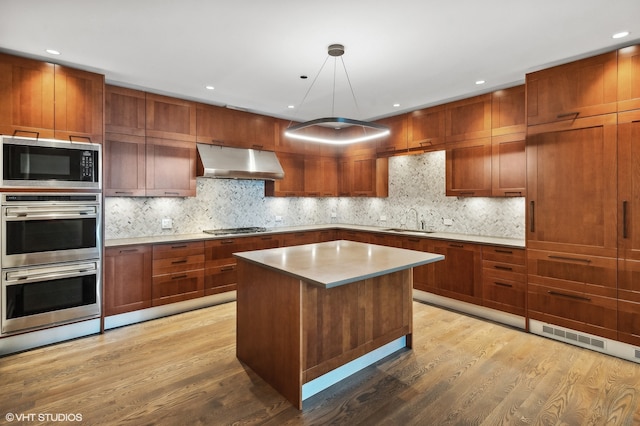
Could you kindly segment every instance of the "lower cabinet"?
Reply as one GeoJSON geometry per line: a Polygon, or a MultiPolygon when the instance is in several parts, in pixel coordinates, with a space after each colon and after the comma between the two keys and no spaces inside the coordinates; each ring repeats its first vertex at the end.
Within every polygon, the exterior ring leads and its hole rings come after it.
{"type": "Polygon", "coordinates": [[[204,241],[195,242],[153,245],[152,291],[152,305],[157,306],[204,296],[204,241]]]}
{"type": "Polygon", "coordinates": [[[151,281],[152,245],[132,245],[106,248],[104,254],[104,316],[110,316],[151,307],[151,281]]]}
{"type": "Polygon", "coordinates": [[[525,250],[510,248],[490,246],[482,246],[483,306],[522,316],[526,316],[526,269],[525,250]]]}
{"type": "Polygon", "coordinates": [[[473,304],[482,305],[482,267],[481,246],[476,244],[435,240],[430,247],[429,251],[444,255],[446,260],[434,263],[432,287],[436,288],[438,294],[473,304]]]}

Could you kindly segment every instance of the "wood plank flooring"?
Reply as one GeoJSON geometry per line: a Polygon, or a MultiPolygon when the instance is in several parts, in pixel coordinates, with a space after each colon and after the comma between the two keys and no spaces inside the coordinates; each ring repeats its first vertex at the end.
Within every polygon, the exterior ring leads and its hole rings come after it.
{"type": "Polygon", "coordinates": [[[82,424],[101,425],[326,425],[640,425],[640,365],[522,332],[518,330],[420,303],[414,302],[414,348],[393,355],[307,400],[302,411],[296,409],[235,358],[235,302],[116,329],[106,333],[0,358],[0,424],[41,424],[38,414],[81,414],[82,424]],[[6,420],[6,413],[34,416],[33,420],[22,422],[6,420]]]}

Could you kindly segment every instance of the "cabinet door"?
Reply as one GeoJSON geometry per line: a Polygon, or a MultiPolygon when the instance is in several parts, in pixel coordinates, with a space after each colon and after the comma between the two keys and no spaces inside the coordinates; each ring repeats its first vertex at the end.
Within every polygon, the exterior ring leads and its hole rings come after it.
{"type": "Polygon", "coordinates": [[[525,133],[516,133],[497,136],[493,136],[491,140],[492,150],[492,165],[491,169],[492,185],[492,196],[526,196],[526,170],[525,133]]]}
{"type": "Polygon", "coordinates": [[[497,136],[516,133],[524,133],[526,129],[525,96],[525,86],[522,85],[493,92],[491,101],[492,107],[491,119],[492,127],[492,136],[497,136]]]}
{"type": "Polygon", "coordinates": [[[482,261],[483,269],[482,273],[483,285],[483,305],[495,309],[508,312],[516,315],[525,316],[526,312],[526,262],[524,250],[504,247],[482,246],[482,261]]]}
{"type": "Polygon", "coordinates": [[[196,195],[196,143],[146,137],[146,196],[176,196],[183,197],[196,195]]]}
{"type": "Polygon", "coordinates": [[[146,195],[146,145],[144,137],[132,136],[116,133],[106,133],[105,138],[103,158],[104,158],[104,196],[138,196],[142,197],[146,195]]]}
{"type": "Polygon", "coordinates": [[[265,196],[303,196],[305,190],[304,186],[305,182],[305,166],[304,155],[288,153],[282,153],[278,152],[277,156],[284,171],[285,175],[283,179],[275,181],[265,181],[265,196]]]}
{"type": "Polygon", "coordinates": [[[152,280],[152,306],[157,306],[187,300],[204,296],[204,269],[192,270],[170,274],[154,276],[152,280]]]}
{"type": "Polygon", "coordinates": [[[15,132],[24,137],[54,138],[54,64],[3,54],[0,53],[0,134],[11,135],[15,132]]]}
{"type": "Polygon", "coordinates": [[[490,196],[492,193],[491,185],[492,173],[491,167],[492,163],[492,147],[490,138],[483,138],[461,143],[449,145],[446,151],[446,196],[490,196]]]}
{"type": "Polygon", "coordinates": [[[434,263],[433,276],[433,282],[439,293],[444,296],[479,305],[482,305],[482,277],[481,273],[482,265],[481,250],[479,245],[441,241],[435,241],[432,246],[432,252],[445,255],[444,261],[434,263]]]}
{"type": "Polygon", "coordinates": [[[617,52],[612,52],[535,72],[526,75],[527,105],[527,125],[533,125],[557,121],[570,120],[615,112],[617,108],[617,52]]]}
{"type": "Polygon", "coordinates": [[[151,287],[152,253],[151,245],[140,245],[136,246],[109,247],[104,250],[104,287],[105,303],[104,315],[109,316],[151,307],[151,287]]]}
{"type": "Polygon", "coordinates": [[[617,257],[617,228],[616,224],[617,184],[616,167],[617,163],[616,148],[617,130],[615,114],[611,114],[555,124],[556,125],[530,127],[527,139],[527,191],[528,195],[527,222],[527,247],[534,249],[544,249],[611,257],[617,257]],[[531,130],[547,130],[533,134],[531,130]]]}
{"type": "Polygon", "coordinates": [[[104,76],[97,74],[56,65],[55,70],[55,138],[75,140],[74,138],[87,139],[94,143],[102,143],[103,137],[104,76]]]}
{"type": "Polygon", "coordinates": [[[146,96],[146,135],[149,137],[170,139],[178,141],[185,141],[194,142],[196,139],[196,103],[180,99],[147,93],[146,96]]]}
{"type": "MultiPolygon", "coordinates": [[[[413,268],[413,287],[416,289],[429,292],[433,292],[434,290],[430,283],[433,283],[434,264],[423,265],[413,268]]],[[[417,237],[407,237],[402,238],[400,247],[412,250],[427,252],[429,252],[430,244],[429,240],[417,237]]],[[[394,241],[393,236],[389,236],[386,238],[390,238],[392,243],[387,245],[392,245],[394,241]]]]}
{"type": "Polygon", "coordinates": [[[145,137],[146,117],[146,96],[145,92],[115,86],[105,85],[105,131],[108,133],[115,133],[141,137],[145,137]]]}
{"type": "Polygon", "coordinates": [[[330,196],[336,196],[338,191],[338,166],[336,158],[313,156],[305,156],[304,163],[304,191],[307,196],[325,197],[330,196]]]}
{"type": "Polygon", "coordinates": [[[445,142],[445,105],[418,110],[408,114],[408,127],[409,131],[408,146],[409,149],[417,148],[428,149],[441,147],[445,142]]]}
{"type": "Polygon", "coordinates": [[[446,130],[446,143],[453,142],[467,141],[473,139],[491,137],[491,113],[492,109],[491,100],[491,94],[487,94],[466,99],[450,103],[446,105],[446,118],[445,122],[446,130]]]}
{"type": "Polygon", "coordinates": [[[640,45],[635,45],[624,48],[618,51],[618,111],[627,111],[640,109],[640,45]]]}
{"type": "Polygon", "coordinates": [[[379,139],[377,143],[377,151],[380,153],[391,153],[399,151],[406,151],[408,147],[407,142],[407,114],[403,114],[378,120],[377,123],[388,126],[390,129],[390,135],[382,139],[379,139]]]}

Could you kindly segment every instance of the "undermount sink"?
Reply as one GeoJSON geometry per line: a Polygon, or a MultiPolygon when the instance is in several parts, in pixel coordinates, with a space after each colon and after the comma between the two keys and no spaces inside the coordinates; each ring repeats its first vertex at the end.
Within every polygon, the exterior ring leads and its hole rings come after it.
{"type": "Polygon", "coordinates": [[[384,229],[384,231],[401,232],[423,233],[426,234],[434,233],[436,231],[422,230],[417,230],[402,228],[386,228],[388,229],[384,229]]]}

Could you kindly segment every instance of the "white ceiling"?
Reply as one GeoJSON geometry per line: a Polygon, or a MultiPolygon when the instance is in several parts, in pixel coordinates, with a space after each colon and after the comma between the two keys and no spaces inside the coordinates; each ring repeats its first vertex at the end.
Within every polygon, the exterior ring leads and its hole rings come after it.
{"type": "Polygon", "coordinates": [[[227,105],[269,115],[300,120],[336,115],[359,119],[373,119],[523,83],[525,73],[640,41],[640,0],[399,0],[393,1],[283,0],[0,0],[0,50],[57,62],[105,74],[108,83],[220,105],[227,105]],[[314,86],[310,86],[327,56],[327,46],[333,43],[345,44],[344,62],[358,103],[357,110],[339,61],[336,75],[335,108],[332,112],[334,58],[330,58],[314,86]],[[626,39],[614,40],[610,35],[623,30],[632,32],[626,39]],[[44,49],[59,49],[61,56],[49,56],[44,49]],[[474,83],[481,79],[487,82],[480,87],[474,83]],[[206,85],[216,86],[214,91],[204,89],[206,85]]]}

